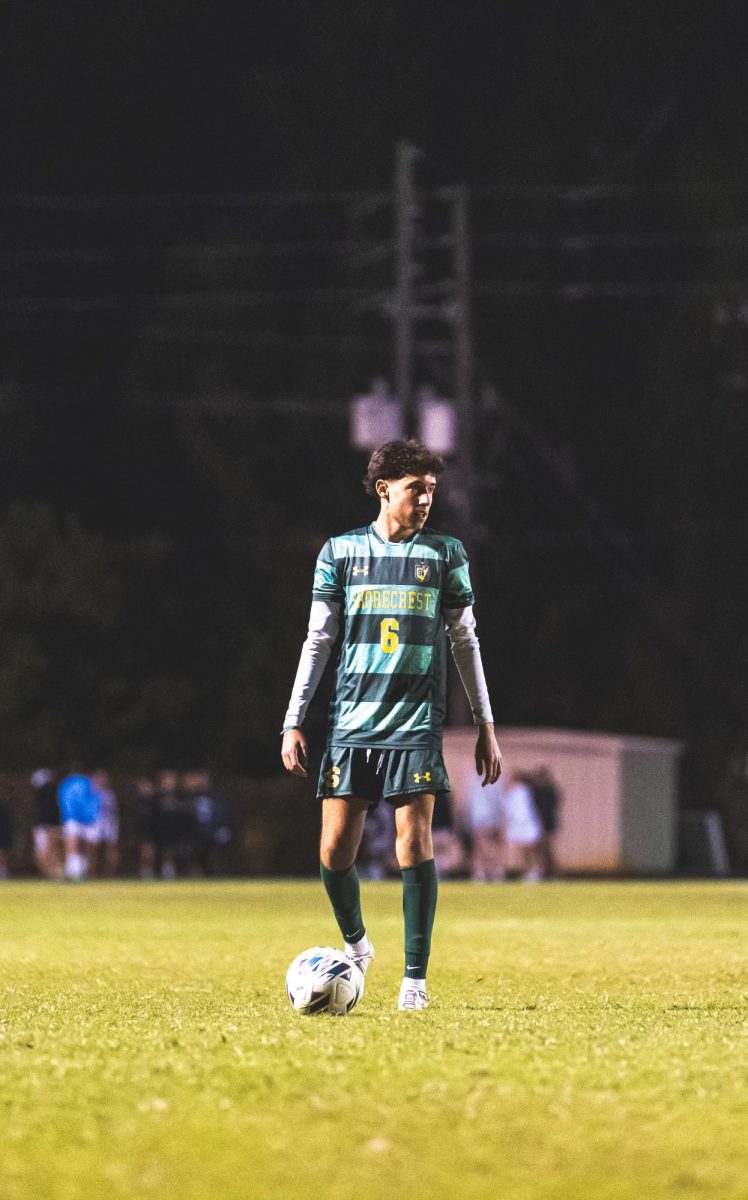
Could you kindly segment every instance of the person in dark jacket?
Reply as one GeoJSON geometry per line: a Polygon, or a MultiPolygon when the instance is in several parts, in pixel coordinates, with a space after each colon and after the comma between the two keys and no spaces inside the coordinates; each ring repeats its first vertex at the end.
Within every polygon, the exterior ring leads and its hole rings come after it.
{"type": "Polygon", "coordinates": [[[558,866],[554,853],[553,840],[558,828],[561,797],[558,785],[547,766],[542,766],[532,773],[531,786],[535,807],[543,829],[539,850],[542,860],[544,878],[554,878],[558,876],[558,866]]]}
{"type": "Polygon", "coordinates": [[[64,859],[62,826],[57,794],[59,780],[56,772],[49,768],[39,768],[31,774],[32,802],[32,829],[34,862],[41,877],[47,879],[61,879],[64,859]]]}

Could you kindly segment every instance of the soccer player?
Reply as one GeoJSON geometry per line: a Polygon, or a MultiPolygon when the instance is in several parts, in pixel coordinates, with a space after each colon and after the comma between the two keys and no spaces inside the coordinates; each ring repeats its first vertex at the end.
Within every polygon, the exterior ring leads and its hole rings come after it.
{"type": "Polygon", "coordinates": [[[57,797],[58,780],[55,772],[47,768],[41,768],[34,771],[31,777],[31,783],[33,795],[32,822],[33,851],[34,861],[41,876],[47,879],[58,879],[62,876],[63,838],[60,814],[57,797]]]}
{"type": "Polygon", "coordinates": [[[110,877],[115,877],[119,864],[119,845],[120,827],[118,798],[112,788],[108,771],[99,769],[91,776],[91,784],[98,800],[98,814],[96,822],[95,838],[91,856],[95,873],[110,877]]]}
{"type": "Polygon", "coordinates": [[[374,523],[328,540],[316,564],[310,622],[284,723],[282,760],[292,774],[306,778],[307,744],[300,726],[339,634],[341,639],[330,727],[321,767],[318,795],[322,802],[321,875],[350,958],[365,973],[375,954],[362,918],[356,860],[368,809],[383,799],[394,805],[397,854],[403,881],[405,968],[397,1009],[427,1009],[426,977],[437,896],[431,825],[436,793],[450,790],[442,755],[442,728],[445,706],[445,629],[478,729],[475,765],[485,784],[495,783],[502,769],[472,612],[473,598],[465,549],[457,539],[425,529],[443,460],[416,441],[386,443],[372,454],[364,482],[365,490],[379,499],[380,511],[374,523]]]}
{"type": "Polygon", "coordinates": [[[60,782],[58,789],[58,800],[63,831],[65,854],[64,877],[69,880],[81,880],[86,878],[89,872],[89,859],[96,841],[96,825],[99,813],[99,798],[88,775],[75,771],[60,782]]]}

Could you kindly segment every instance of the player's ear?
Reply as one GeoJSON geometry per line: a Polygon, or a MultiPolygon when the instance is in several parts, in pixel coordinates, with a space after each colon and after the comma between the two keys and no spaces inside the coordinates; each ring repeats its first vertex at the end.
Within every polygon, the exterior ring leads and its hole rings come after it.
{"type": "Polygon", "coordinates": [[[377,496],[382,500],[387,499],[388,497],[388,490],[387,481],[380,479],[376,481],[375,487],[377,496]]]}

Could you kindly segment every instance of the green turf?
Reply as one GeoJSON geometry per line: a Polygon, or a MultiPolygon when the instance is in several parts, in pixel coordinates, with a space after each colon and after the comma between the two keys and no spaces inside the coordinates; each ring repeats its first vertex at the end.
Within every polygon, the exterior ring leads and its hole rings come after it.
{"type": "Polygon", "coordinates": [[[664,884],[442,885],[435,932],[429,1013],[397,1014],[394,1009],[402,965],[399,885],[373,884],[364,887],[364,911],[377,951],[363,1004],[347,1018],[300,1018],[287,1007],[282,983],[289,960],[306,945],[339,941],[319,883],[250,882],[222,884],[0,885],[0,1197],[4,1200],[159,1197],[165,1200],[289,1200],[390,1197],[511,1198],[530,1200],[748,1196],[748,888],[744,883],[664,884]]]}

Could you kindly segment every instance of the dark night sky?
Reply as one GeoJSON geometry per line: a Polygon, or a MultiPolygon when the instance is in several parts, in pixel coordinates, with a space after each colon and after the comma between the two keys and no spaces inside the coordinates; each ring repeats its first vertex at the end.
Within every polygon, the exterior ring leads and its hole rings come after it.
{"type": "MultiPolygon", "coordinates": [[[[311,563],[320,541],[369,515],[356,481],[363,464],[348,448],[342,405],[376,373],[391,375],[391,328],[366,298],[391,284],[391,260],[362,253],[390,242],[389,207],[368,215],[361,200],[390,190],[395,143],[408,138],[425,151],[418,171],[427,223],[432,186],[464,180],[472,189],[476,385],[488,396],[480,412],[478,578],[482,638],[500,722],[602,728],[682,738],[716,766],[745,738],[745,697],[746,335],[746,11],[741,3],[575,3],[168,5],[157,0],[56,5],[8,0],[0,49],[2,205],[0,525],[0,618],[11,657],[4,681],[4,758],[21,762],[90,749],[124,765],[199,754],[231,769],[268,771],[303,628],[311,563]]],[[[446,386],[438,361],[419,359],[420,379],[446,386]]]]}
{"type": "Polygon", "coordinates": [[[381,187],[390,172],[393,143],[404,136],[423,146],[436,175],[478,181],[589,183],[591,178],[674,178],[689,166],[680,160],[687,142],[702,155],[701,171],[742,152],[742,139],[733,146],[724,108],[732,106],[735,119],[744,97],[745,7],[737,3],[631,3],[622,8],[588,2],[351,4],[339,2],[175,6],[157,2],[71,3],[60,9],[30,0],[8,0],[2,53],[3,107],[2,150],[7,192],[158,192],[381,187]]]}

